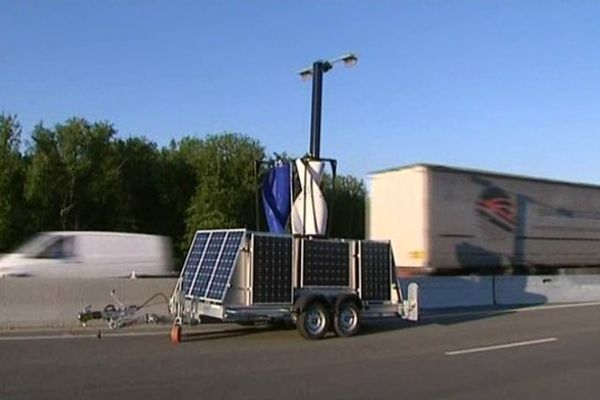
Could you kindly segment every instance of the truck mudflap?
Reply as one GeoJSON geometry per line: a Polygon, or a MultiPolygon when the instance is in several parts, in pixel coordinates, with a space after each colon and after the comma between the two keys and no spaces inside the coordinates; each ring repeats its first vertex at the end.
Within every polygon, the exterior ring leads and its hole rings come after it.
{"type": "Polygon", "coordinates": [[[408,285],[407,292],[407,299],[402,300],[400,304],[400,314],[402,318],[412,321],[418,321],[419,317],[419,287],[417,283],[413,282],[408,285]]]}

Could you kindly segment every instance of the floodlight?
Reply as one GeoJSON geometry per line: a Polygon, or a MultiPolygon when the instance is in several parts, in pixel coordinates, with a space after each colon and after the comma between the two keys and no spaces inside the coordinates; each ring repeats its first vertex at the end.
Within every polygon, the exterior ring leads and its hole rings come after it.
{"type": "Polygon", "coordinates": [[[342,60],[344,63],[346,67],[352,67],[356,65],[358,60],[358,58],[355,54],[351,53],[349,53],[343,57],[342,60]]]}
{"type": "Polygon", "coordinates": [[[312,77],[312,69],[310,68],[306,68],[302,70],[298,72],[298,73],[303,81],[306,81],[311,79],[312,77]]]}
{"type": "Polygon", "coordinates": [[[339,57],[329,60],[320,60],[314,61],[311,67],[308,67],[298,72],[302,80],[312,80],[313,89],[312,96],[311,129],[310,149],[309,154],[314,159],[320,159],[320,142],[321,120],[322,88],[323,77],[325,73],[332,69],[334,63],[342,61],[347,68],[353,66],[357,63],[358,57],[353,53],[347,53],[339,57]]]}

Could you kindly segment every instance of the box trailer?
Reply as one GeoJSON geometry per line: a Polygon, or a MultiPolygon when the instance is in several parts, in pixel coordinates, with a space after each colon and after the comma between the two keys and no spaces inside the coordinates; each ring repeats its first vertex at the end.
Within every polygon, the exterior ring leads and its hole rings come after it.
{"type": "Polygon", "coordinates": [[[248,231],[243,229],[197,230],[169,304],[175,320],[171,333],[171,340],[176,343],[181,341],[181,326],[185,323],[195,324],[205,317],[215,318],[225,322],[248,323],[287,320],[295,323],[301,335],[308,339],[321,339],[331,328],[339,337],[351,336],[358,332],[362,318],[381,317],[401,317],[411,320],[418,319],[417,284],[410,284],[406,301],[396,280],[389,241],[347,240],[248,231]]]}
{"type": "Polygon", "coordinates": [[[402,267],[445,269],[486,269],[520,267],[568,267],[600,265],[600,186],[565,182],[499,173],[424,164],[419,164],[371,173],[369,203],[367,214],[367,237],[373,241],[383,238],[391,240],[396,265],[402,267]]]}

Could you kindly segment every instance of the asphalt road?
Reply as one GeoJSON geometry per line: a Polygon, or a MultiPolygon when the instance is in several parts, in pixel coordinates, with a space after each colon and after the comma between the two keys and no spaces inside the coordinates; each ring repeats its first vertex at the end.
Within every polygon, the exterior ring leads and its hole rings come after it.
{"type": "Polygon", "coordinates": [[[43,339],[34,332],[0,334],[0,399],[176,399],[185,398],[208,399],[462,399],[596,399],[600,397],[600,306],[588,306],[495,314],[479,313],[427,318],[415,326],[405,322],[376,322],[366,327],[361,335],[348,339],[329,338],[316,342],[305,341],[294,330],[236,329],[214,334],[215,326],[187,332],[184,343],[178,346],[171,345],[164,331],[119,331],[126,336],[113,337],[106,334],[100,339],[85,331],[76,336],[53,333],[43,339]]]}

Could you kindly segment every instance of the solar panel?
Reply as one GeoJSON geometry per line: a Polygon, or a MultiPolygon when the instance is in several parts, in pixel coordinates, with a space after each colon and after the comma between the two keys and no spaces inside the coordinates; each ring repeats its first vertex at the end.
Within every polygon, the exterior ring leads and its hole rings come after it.
{"type": "Polygon", "coordinates": [[[244,231],[234,231],[227,234],[223,248],[213,273],[207,293],[206,298],[219,301],[222,301],[225,294],[225,290],[230,280],[240,247],[241,241],[244,235],[244,231]]]}
{"type": "Polygon", "coordinates": [[[252,287],[253,303],[285,303],[292,301],[292,281],[293,251],[293,240],[292,236],[284,236],[264,235],[254,234],[253,239],[253,280],[252,287]]]}
{"type": "Polygon", "coordinates": [[[218,301],[222,301],[225,294],[225,290],[230,280],[245,232],[245,230],[224,230],[220,231],[208,231],[200,232],[196,235],[207,234],[205,244],[198,262],[195,274],[187,287],[187,296],[198,299],[208,299],[218,301]]]}
{"type": "Polygon", "coordinates": [[[187,293],[197,273],[199,263],[203,255],[208,238],[210,234],[207,232],[197,232],[191,245],[181,274],[182,278],[182,285],[181,290],[183,293],[187,293]]]}
{"type": "Polygon", "coordinates": [[[360,241],[361,282],[361,297],[365,300],[382,300],[390,300],[391,258],[390,259],[391,252],[390,243],[386,242],[366,241],[360,241]]]}
{"type": "Polygon", "coordinates": [[[216,231],[210,233],[205,252],[199,263],[198,270],[195,279],[192,283],[189,295],[195,298],[203,298],[205,294],[213,270],[216,264],[224,242],[225,232],[221,231],[216,231]]]}
{"type": "Polygon", "coordinates": [[[304,239],[302,241],[303,273],[303,285],[308,286],[348,286],[350,275],[350,263],[351,259],[350,250],[350,242],[338,240],[304,239]]]}

